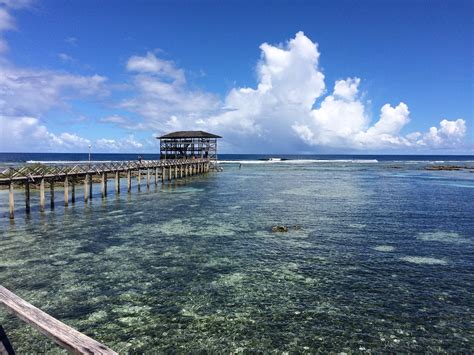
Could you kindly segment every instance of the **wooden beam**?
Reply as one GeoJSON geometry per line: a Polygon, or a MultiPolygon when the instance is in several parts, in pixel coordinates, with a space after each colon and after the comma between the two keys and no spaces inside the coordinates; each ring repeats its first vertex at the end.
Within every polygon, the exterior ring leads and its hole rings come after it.
{"type": "Polygon", "coordinates": [[[159,185],[158,184],[158,175],[159,169],[157,168],[155,168],[154,181],[155,186],[159,185]]]}
{"type": "Polygon", "coordinates": [[[129,170],[131,169],[127,170],[127,192],[130,193],[131,191],[132,182],[131,181],[131,170],[129,170]]]}
{"type": "Polygon", "coordinates": [[[146,180],[147,188],[149,191],[150,187],[150,169],[147,169],[147,175],[146,180]]]}
{"type": "Polygon", "coordinates": [[[75,354],[98,354],[107,355],[112,354],[116,355],[117,353],[95,340],[85,335],[63,323],[37,308],[19,297],[4,287],[0,285],[0,302],[5,306],[7,310],[35,328],[43,334],[62,347],[75,354]]]}

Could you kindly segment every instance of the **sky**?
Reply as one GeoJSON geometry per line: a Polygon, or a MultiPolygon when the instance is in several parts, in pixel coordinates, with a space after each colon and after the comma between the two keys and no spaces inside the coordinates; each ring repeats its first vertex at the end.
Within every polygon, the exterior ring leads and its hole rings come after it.
{"type": "Polygon", "coordinates": [[[87,152],[89,145],[94,152],[134,152],[153,153],[160,150],[156,136],[176,130],[204,130],[223,136],[219,150],[224,153],[363,154],[474,154],[474,42],[474,2],[469,0],[258,1],[55,0],[0,0],[0,152],[87,152]]]}

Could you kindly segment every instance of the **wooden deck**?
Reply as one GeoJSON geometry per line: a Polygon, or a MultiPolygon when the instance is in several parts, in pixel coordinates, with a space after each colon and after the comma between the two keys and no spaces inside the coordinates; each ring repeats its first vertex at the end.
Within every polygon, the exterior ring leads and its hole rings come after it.
{"type": "Polygon", "coordinates": [[[150,187],[152,178],[154,178],[154,184],[157,185],[159,180],[163,182],[209,172],[214,168],[215,161],[207,159],[168,159],[164,160],[125,161],[101,163],[71,164],[28,164],[18,167],[12,167],[0,172],[0,184],[9,186],[9,218],[14,220],[15,188],[21,187],[24,189],[26,214],[30,214],[30,184],[35,184],[39,186],[40,194],[40,211],[44,211],[46,203],[45,184],[49,185],[50,208],[55,209],[55,183],[62,183],[64,190],[64,205],[68,206],[69,202],[76,203],[76,183],[83,183],[84,201],[89,201],[92,197],[92,187],[94,180],[94,176],[99,176],[101,183],[101,194],[104,199],[107,195],[107,184],[110,174],[113,174],[115,181],[115,193],[119,194],[121,190],[121,178],[126,172],[127,186],[127,192],[130,193],[132,188],[132,178],[136,177],[138,191],[140,191],[142,178],[146,180],[146,187],[150,187]]]}
{"type": "Polygon", "coordinates": [[[106,346],[72,328],[49,315],[19,297],[4,287],[0,285],[0,304],[3,304],[7,310],[38,330],[60,346],[75,354],[118,354],[106,346]]]}

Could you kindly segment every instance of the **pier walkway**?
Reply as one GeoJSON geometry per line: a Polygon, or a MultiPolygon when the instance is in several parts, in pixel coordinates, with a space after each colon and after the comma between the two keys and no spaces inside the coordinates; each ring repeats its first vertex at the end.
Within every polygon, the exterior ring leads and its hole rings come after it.
{"type": "Polygon", "coordinates": [[[45,211],[45,189],[48,184],[50,193],[50,208],[54,209],[55,182],[63,185],[64,193],[64,205],[68,206],[69,202],[75,203],[76,197],[75,188],[78,183],[84,184],[84,202],[92,198],[92,186],[95,180],[100,179],[101,187],[101,194],[103,198],[107,196],[107,190],[108,174],[113,174],[115,182],[115,191],[118,195],[121,190],[121,178],[125,175],[127,182],[127,192],[131,193],[132,183],[132,177],[136,178],[138,191],[140,191],[142,178],[146,179],[146,187],[150,187],[152,176],[156,186],[159,180],[162,182],[209,172],[215,167],[215,160],[197,158],[199,159],[175,159],[107,162],[103,163],[63,164],[29,164],[19,167],[12,167],[0,172],[0,185],[9,185],[9,218],[14,220],[15,191],[16,187],[24,189],[26,214],[30,214],[30,184],[38,185],[40,194],[40,211],[45,211]]]}

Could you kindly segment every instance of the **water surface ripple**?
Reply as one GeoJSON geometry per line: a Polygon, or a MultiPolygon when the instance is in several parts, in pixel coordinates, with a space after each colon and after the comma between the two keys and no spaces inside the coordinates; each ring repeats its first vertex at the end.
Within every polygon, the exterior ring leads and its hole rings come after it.
{"type": "MultiPolygon", "coordinates": [[[[319,165],[276,164],[228,165],[222,172],[137,192],[115,196],[112,183],[107,201],[97,196],[85,207],[82,200],[65,210],[57,200],[55,212],[38,213],[37,192],[33,194],[32,217],[26,218],[18,202],[15,222],[10,224],[5,213],[7,197],[1,190],[0,283],[52,315],[120,352],[192,351],[313,352],[319,351],[350,352],[422,351],[427,352],[468,352],[474,348],[473,318],[474,202],[474,174],[464,171],[426,172],[407,165],[400,169],[391,169],[389,164],[354,164],[336,163],[319,165]],[[299,227],[286,233],[271,233],[271,227],[277,224],[299,227]]],[[[0,322],[8,332],[18,352],[62,352],[59,348],[0,309],[0,322]]]]}

